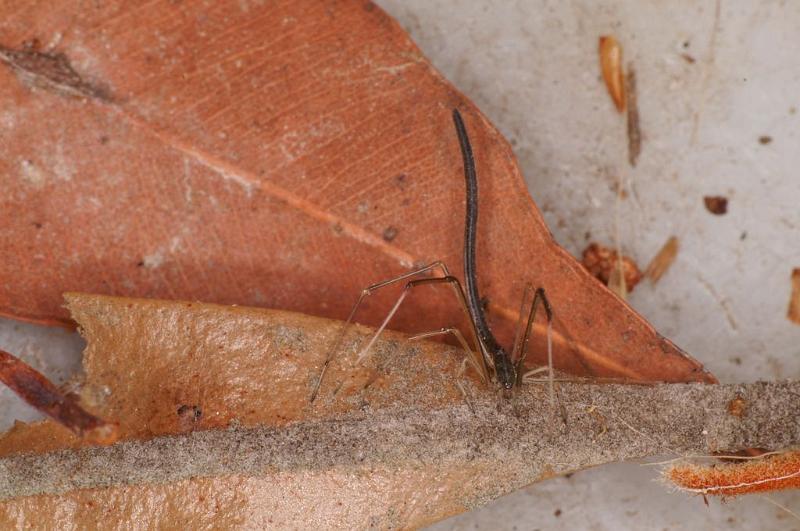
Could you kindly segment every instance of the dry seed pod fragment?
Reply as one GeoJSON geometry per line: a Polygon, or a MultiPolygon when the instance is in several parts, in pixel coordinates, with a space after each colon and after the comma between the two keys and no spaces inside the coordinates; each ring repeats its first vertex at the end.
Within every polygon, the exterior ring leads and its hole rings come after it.
{"type": "Polygon", "coordinates": [[[613,101],[617,109],[620,113],[624,112],[626,107],[626,96],[624,74],[622,63],[622,49],[617,40],[612,36],[601,36],[599,39],[599,50],[601,69],[606,86],[613,101]]]}

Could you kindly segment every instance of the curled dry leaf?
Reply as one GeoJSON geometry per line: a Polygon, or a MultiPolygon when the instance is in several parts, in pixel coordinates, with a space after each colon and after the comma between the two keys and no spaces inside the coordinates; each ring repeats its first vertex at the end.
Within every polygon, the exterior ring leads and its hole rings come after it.
{"type": "MultiPolygon", "coordinates": [[[[599,51],[600,63],[602,75],[608,91],[617,109],[620,113],[624,112],[626,108],[626,91],[625,76],[622,61],[622,48],[614,36],[601,36],[599,39],[599,51]]],[[[636,165],[633,161],[631,165],[636,165]]]]}
{"type": "MultiPolygon", "coordinates": [[[[93,3],[61,2],[0,3],[0,105],[6,110],[1,121],[4,154],[0,159],[0,246],[6,258],[0,264],[0,314],[38,322],[70,323],[60,295],[71,290],[270,307],[344,319],[362,288],[408,271],[415,264],[443,260],[460,277],[464,191],[460,152],[450,116],[454,107],[461,109],[471,136],[479,175],[481,215],[478,231],[478,270],[482,291],[491,298],[491,319],[501,340],[511,343],[522,291],[528,282],[546,289],[555,311],[554,352],[557,366],[575,374],[667,381],[715,381],[712,376],[593,279],[552,238],[528,192],[507,142],[468,101],[436,72],[397,23],[371,2],[302,0],[281,3],[201,2],[93,3]],[[42,44],[38,49],[21,44],[35,36],[42,44]]],[[[412,294],[389,326],[412,333],[462,323],[463,315],[448,290],[426,287],[412,294]]],[[[376,325],[398,296],[388,290],[373,295],[356,319],[376,325]]],[[[529,361],[542,363],[545,356],[545,325],[536,323],[529,361]]]]}
{"type": "Polygon", "coordinates": [[[22,399],[43,414],[51,418],[91,444],[112,444],[117,438],[117,429],[114,424],[106,422],[83,409],[79,404],[76,396],[63,393],[43,375],[10,353],[0,350],[0,380],[22,399]]]}
{"type": "MultiPolygon", "coordinates": [[[[279,311],[188,302],[133,299],[67,293],[66,300],[69,309],[88,345],[83,356],[82,400],[93,404],[104,417],[118,422],[120,439],[143,439],[202,430],[228,428],[234,420],[238,426],[282,426],[302,420],[319,420],[360,409],[365,402],[378,409],[388,405],[443,404],[462,399],[452,377],[461,362],[460,356],[443,357],[434,353],[453,350],[445,346],[430,351],[434,345],[419,342],[414,352],[406,351],[390,359],[380,354],[385,343],[403,336],[389,333],[375,350],[380,361],[376,366],[354,367],[354,342],[361,341],[366,333],[359,325],[349,331],[342,354],[336,354],[316,401],[309,405],[309,394],[322,363],[342,323],[279,311]],[[416,387],[424,380],[435,387],[422,395],[416,387]],[[425,364],[434,356],[436,363],[425,364]]],[[[36,451],[41,452],[87,444],[49,422],[16,426],[0,440],[0,455],[36,451]]]]}
{"type": "Polygon", "coordinates": [[[66,301],[85,338],[83,399],[95,401],[99,414],[119,420],[121,441],[112,447],[89,447],[49,420],[33,424],[19,423],[0,440],[0,527],[17,526],[40,528],[109,527],[123,522],[143,528],[236,527],[244,522],[255,527],[416,528],[483,503],[534,482],[584,467],[672,451],[691,453],[749,446],[791,446],[800,443],[794,412],[800,407],[800,382],[735,385],[595,385],[559,383],[559,400],[569,425],[554,420],[546,404],[547,386],[523,384],[510,399],[500,397],[471,373],[459,377],[464,351],[441,344],[406,341],[401,334],[386,332],[363,365],[354,365],[359,348],[374,330],[358,326],[349,331],[342,351],[335,357],[317,400],[311,405],[307,397],[342,323],[288,312],[198,303],[70,294],[66,301]],[[748,412],[764,422],[747,423],[729,413],[728,404],[737,397],[748,402],[748,412]]]}

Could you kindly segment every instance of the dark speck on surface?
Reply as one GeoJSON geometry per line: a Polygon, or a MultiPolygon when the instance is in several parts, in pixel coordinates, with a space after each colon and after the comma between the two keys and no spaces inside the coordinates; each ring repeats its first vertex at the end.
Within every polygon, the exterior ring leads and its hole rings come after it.
{"type": "Polygon", "coordinates": [[[721,196],[704,196],[704,202],[705,206],[708,211],[715,215],[723,215],[727,213],[728,200],[727,197],[721,196]]]}
{"type": "Polygon", "coordinates": [[[393,241],[396,237],[398,233],[398,229],[392,226],[388,226],[384,231],[382,236],[385,241],[389,242],[393,241]]]}

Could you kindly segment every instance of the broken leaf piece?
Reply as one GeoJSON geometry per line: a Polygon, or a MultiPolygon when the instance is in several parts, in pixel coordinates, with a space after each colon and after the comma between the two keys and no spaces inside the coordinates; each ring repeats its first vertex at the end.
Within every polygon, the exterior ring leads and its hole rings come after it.
{"type": "Polygon", "coordinates": [[[43,375],[10,353],[0,350],[0,380],[22,399],[45,415],[53,419],[85,440],[88,444],[112,444],[117,438],[117,427],[89,413],[80,406],[76,395],[63,393],[43,375]]]}
{"type": "MultiPolygon", "coordinates": [[[[79,390],[84,401],[98,404],[98,414],[118,421],[120,439],[146,439],[162,435],[228,428],[233,423],[244,427],[259,425],[280,426],[303,419],[321,419],[360,408],[365,401],[374,409],[390,404],[428,403],[425,396],[437,403],[458,400],[461,396],[453,377],[464,357],[449,346],[441,346],[450,356],[436,355],[436,364],[425,363],[433,354],[429,343],[419,342],[390,358],[382,355],[382,345],[403,336],[388,332],[374,350],[374,363],[354,366],[355,349],[368,333],[360,325],[348,329],[342,351],[335,356],[313,408],[307,397],[342,323],[289,312],[193,302],[134,299],[71,293],[65,295],[67,306],[88,344],[83,356],[84,377],[79,390]],[[422,396],[414,390],[417,381],[433,382],[435,392],[422,396]]],[[[49,421],[16,426],[0,440],[0,455],[33,451],[46,451],[77,444],[49,421]]]]}

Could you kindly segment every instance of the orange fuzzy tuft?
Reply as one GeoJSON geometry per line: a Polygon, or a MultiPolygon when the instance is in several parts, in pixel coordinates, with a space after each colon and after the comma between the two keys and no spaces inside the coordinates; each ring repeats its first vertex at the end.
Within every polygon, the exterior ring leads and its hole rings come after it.
{"type": "Polygon", "coordinates": [[[792,450],[775,455],[769,455],[763,458],[731,464],[702,465],[685,463],[672,466],[665,471],[664,476],[682,490],[708,495],[733,496],[742,494],[780,490],[791,488],[800,488],[800,450],[792,450]]]}

